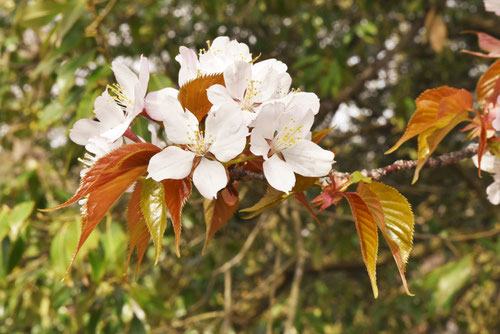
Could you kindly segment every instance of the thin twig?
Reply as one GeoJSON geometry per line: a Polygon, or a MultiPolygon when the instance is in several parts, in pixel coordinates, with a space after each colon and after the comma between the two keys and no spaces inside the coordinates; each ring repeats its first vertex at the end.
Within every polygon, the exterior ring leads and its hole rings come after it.
{"type": "Polygon", "coordinates": [[[217,275],[227,271],[240,262],[244,257],[252,245],[261,229],[263,224],[267,220],[268,216],[263,214],[247,238],[244,244],[239,252],[235,256],[218,268],[213,271],[205,292],[205,293],[201,299],[191,307],[190,311],[191,313],[196,311],[208,301],[213,290],[216,280],[217,275]]]}
{"type": "Polygon", "coordinates": [[[496,226],[495,228],[489,230],[477,232],[475,233],[455,235],[447,236],[431,234],[421,233],[414,233],[414,237],[418,239],[439,239],[453,241],[468,241],[475,240],[483,238],[489,238],[495,236],[500,233],[500,226],[496,226]]]}
{"type": "Polygon", "coordinates": [[[232,286],[231,288],[232,283],[231,270],[229,269],[224,272],[224,313],[225,311],[224,319],[222,327],[222,333],[229,333],[231,329],[231,315],[232,299],[231,294],[232,286]]]}
{"type": "MultiPolygon", "coordinates": [[[[268,321],[266,327],[266,334],[272,334],[273,322],[273,317],[272,310],[275,304],[276,300],[276,295],[275,297],[277,285],[276,282],[272,282],[270,294],[269,292],[269,304],[268,321]]],[[[281,259],[281,250],[277,247],[276,246],[275,260],[273,268],[273,275],[275,275],[278,271],[280,267],[281,259]]]]}
{"type": "Polygon", "coordinates": [[[294,226],[295,235],[296,239],[296,255],[297,259],[294,276],[291,289],[289,301],[288,312],[287,319],[285,325],[285,333],[292,333],[292,329],[294,328],[294,323],[297,309],[299,301],[300,291],[300,286],[301,282],[304,272],[305,258],[306,256],[303,242],[302,233],[302,225],[300,216],[298,210],[294,210],[291,215],[294,226]]]}
{"type": "Polygon", "coordinates": [[[225,315],[225,311],[214,311],[210,312],[204,313],[197,315],[181,320],[175,320],[172,322],[172,326],[175,327],[180,327],[189,328],[189,325],[200,321],[221,317],[225,315]]]}

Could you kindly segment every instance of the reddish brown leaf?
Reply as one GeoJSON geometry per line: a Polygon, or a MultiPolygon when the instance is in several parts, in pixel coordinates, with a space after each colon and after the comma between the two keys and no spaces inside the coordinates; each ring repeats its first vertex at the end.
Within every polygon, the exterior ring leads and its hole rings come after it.
{"type": "Polygon", "coordinates": [[[237,187],[234,183],[219,191],[216,199],[208,200],[205,199],[203,203],[204,209],[204,214],[206,225],[206,238],[203,250],[203,254],[205,253],[207,245],[217,231],[226,224],[226,223],[233,215],[237,209],[239,203],[237,187]]]}
{"type": "Polygon", "coordinates": [[[488,135],[488,128],[492,128],[491,124],[487,119],[489,113],[482,115],[474,109],[476,116],[474,119],[479,121],[480,128],[478,136],[479,137],[478,152],[478,174],[481,178],[481,164],[482,158],[486,151],[488,135]]]}
{"type": "Polygon", "coordinates": [[[110,179],[110,173],[119,168],[132,168],[135,166],[147,165],[150,158],[161,150],[155,145],[148,143],[135,143],[133,144],[125,145],[111,152],[97,161],[85,175],[81,180],[79,189],[76,192],[74,196],[64,203],[48,209],[40,210],[43,211],[51,211],[72,205],[82,198],[89,194],[92,190],[94,188],[110,179]]]}
{"type": "Polygon", "coordinates": [[[88,237],[110,208],[127,189],[145,172],[147,165],[137,167],[124,171],[118,172],[113,179],[97,187],[93,187],[82,210],[82,232],[75,252],[68,268],[68,274],[79,250],[88,237]]]}
{"type": "Polygon", "coordinates": [[[426,162],[432,154],[436,149],[438,145],[447,134],[456,126],[460,123],[468,119],[468,112],[463,112],[458,114],[454,117],[450,119],[445,127],[439,128],[436,126],[429,129],[422,133],[418,137],[418,160],[413,179],[411,183],[415,183],[418,179],[420,170],[422,169],[426,162]]]}
{"type": "Polygon", "coordinates": [[[408,219],[407,215],[407,209],[409,205],[405,198],[394,189],[377,182],[370,184],[360,182],[358,186],[357,191],[371,212],[389,247],[397,265],[405,290],[408,295],[413,295],[409,290],[404,271],[405,267],[412,245],[413,223],[413,219],[408,219]],[[371,188],[372,187],[377,190],[383,197],[386,206],[386,210],[392,214],[386,216],[379,197],[371,188]],[[394,227],[392,231],[389,230],[386,224],[386,220],[394,227]],[[399,209],[402,204],[404,209],[399,209]],[[391,219],[391,217],[396,217],[396,219],[391,219]],[[402,254],[405,254],[404,260],[402,254]]]}
{"type": "Polygon", "coordinates": [[[136,269],[136,276],[137,276],[139,269],[150,239],[150,234],[141,209],[141,205],[142,181],[137,181],[135,185],[134,190],[128,204],[127,217],[127,222],[129,233],[129,249],[128,251],[126,271],[127,272],[133,250],[136,248],[138,257],[136,269]]]}
{"type": "Polygon", "coordinates": [[[192,187],[191,182],[189,178],[178,180],[168,179],[162,181],[164,187],[165,197],[165,202],[170,213],[174,230],[175,236],[175,246],[176,252],[178,257],[180,257],[180,249],[179,242],[180,244],[181,226],[181,215],[182,209],[185,203],[189,197],[191,193],[192,187]]]}
{"type": "Polygon", "coordinates": [[[248,212],[250,213],[242,218],[246,219],[250,219],[258,215],[263,212],[272,208],[280,204],[287,199],[289,195],[288,195],[281,191],[277,190],[270,186],[268,186],[264,195],[259,201],[252,206],[244,209],[240,210],[240,212],[248,212]]]}
{"type": "Polygon", "coordinates": [[[330,174],[330,184],[324,187],[320,195],[319,195],[310,202],[316,206],[320,206],[318,211],[320,212],[324,210],[332,205],[338,204],[342,198],[343,188],[349,181],[341,180],[334,177],[330,174]]]}
{"type": "Polygon", "coordinates": [[[73,204],[81,198],[87,196],[86,201],[82,209],[82,231],[77,248],[70,262],[67,273],[68,273],[77,255],[79,250],[88,237],[109,209],[124,192],[146,171],[149,160],[152,156],[161,150],[154,145],[147,143],[137,143],[123,146],[114,151],[97,161],[95,165],[89,170],[82,180],[82,184],[76,194],[69,200],[65,203],[52,209],[55,209],[73,204]]]}
{"type": "Polygon", "coordinates": [[[461,90],[447,86],[443,86],[438,88],[427,90],[420,95],[416,100],[417,109],[415,113],[409,121],[407,128],[404,134],[392,148],[388,150],[385,154],[391,153],[401,146],[404,142],[425,131],[435,125],[439,118],[440,114],[443,115],[440,111],[440,104],[444,98],[457,94],[461,90]]]}
{"type": "Polygon", "coordinates": [[[366,204],[359,194],[352,192],[347,192],[342,195],[348,200],[355,222],[356,228],[360,243],[362,256],[364,262],[368,272],[370,279],[374,296],[376,299],[378,296],[378,290],[376,282],[376,264],[378,249],[378,237],[377,224],[371,212],[366,204]]]}
{"type": "Polygon", "coordinates": [[[462,50],[462,52],[485,58],[496,58],[500,57],[500,40],[497,39],[485,33],[474,31],[466,31],[463,33],[469,33],[476,34],[478,38],[479,47],[483,50],[488,52],[488,54],[466,50],[462,50]]]}
{"type": "Polygon", "coordinates": [[[330,131],[334,129],[334,127],[330,127],[330,128],[318,131],[313,132],[311,140],[315,143],[317,144],[322,141],[325,137],[327,135],[331,132],[330,131]]]}
{"type": "Polygon", "coordinates": [[[478,102],[480,106],[484,109],[490,103],[495,103],[500,92],[500,60],[496,60],[489,68],[481,77],[478,82],[476,88],[476,93],[478,102]]]}
{"type": "Polygon", "coordinates": [[[294,193],[294,197],[300,202],[313,217],[320,225],[321,223],[321,222],[312,208],[307,200],[306,196],[305,196],[304,192],[296,192],[298,193],[294,193]]]}
{"type": "Polygon", "coordinates": [[[178,99],[183,107],[193,113],[197,118],[200,122],[208,112],[212,105],[208,99],[206,91],[209,87],[216,84],[225,85],[223,74],[218,74],[202,75],[184,84],[179,90],[178,99]]]}

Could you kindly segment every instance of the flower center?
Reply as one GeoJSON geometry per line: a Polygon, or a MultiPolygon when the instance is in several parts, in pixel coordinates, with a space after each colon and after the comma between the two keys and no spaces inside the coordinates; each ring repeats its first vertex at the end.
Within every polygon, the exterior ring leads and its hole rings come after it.
{"type": "Polygon", "coordinates": [[[296,144],[300,140],[304,139],[304,134],[302,129],[303,125],[295,126],[296,120],[293,118],[291,118],[291,124],[284,126],[281,131],[276,131],[275,135],[270,144],[272,153],[279,152],[287,148],[296,144]]]}
{"type": "Polygon", "coordinates": [[[214,140],[211,134],[207,137],[209,138],[205,138],[205,133],[201,130],[195,130],[195,131],[188,133],[188,138],[189,142],[187,144],[187,148],[194,153],[199,156],[204,156],[208,151],[210,147],[214,140]]]}
{"type": "Polygon", "coordinates": [[[261,104],[259,103],[255,103],[254,101],[255,97],[261,93],[262,92],[260,88],[262,82],[257,80],[248,80],[247,78],[247,87],[244,94],[243,101],[241,101],[241,108],[242,110],[246,110],[251,112],[255,112],[253,108],[261,104]]]}
{"type": "Polygon", "coordinates": [[[124,92],[122,87],[117,83],[115,83],[111,85],[107,85],[107,89],[108,89],[110,93],[109,94],[113,99],[115,103],[119,105],[124,111],[128,108],[133,106],[133,101],[126,96],[124,92]]]}

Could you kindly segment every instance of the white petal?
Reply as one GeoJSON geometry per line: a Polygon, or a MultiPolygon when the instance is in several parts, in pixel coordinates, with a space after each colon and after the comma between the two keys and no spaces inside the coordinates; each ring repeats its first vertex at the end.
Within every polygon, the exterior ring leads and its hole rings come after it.
{"type": "Polygon", "coordinates": [[[115,149],[123,145],[123,139],[119,139],[114,142],[110,142],[105,139],[101,137],[92,137],[89,142],[85,147],[87,151],[93,153],[97,159],[109,153],[115,149]]]}
{"type": "Polygon", "coordinates": [[[199,129],[199,124],[197,118],[190,111],[186,110],[185,112],[180,109],[173,104],[172,105],[172,109],[167,110],[164,122],[163,122],[167,136],[169,140],[176,144],[187,144],[191,142],[190,138],[195,138],[199,129]]]}
{"type": "Polygon", "coordinates": [[[121,123],[125,120],[125,116],[123,111],[115,102],[108,93],[106,90],[101,96],[97,97],[94,103],[94,111],[101,124],[103,129],[109,129],[121,123]]]}
{"type": "Polygon", "coordinates": [[[493,204],[496,205],[500,204],[500,181],[495,180],[495,182],[491,184],[491,185],[487,187],[486,192],[488,196],[489,201],[493,204]]]}
{"type": "Polygon", "coordinates": [[[112,128],[105,131],[101,134],[101,136],[111,142],[113,142],[119,138],[126,132],[130,125],[133,119],[131,117],[127,117],[123,122],[117,125],[112,128]]]}
{"type": "Polygon", "coordinates": [[[229,93],[226,87],[222,86],[223,85],[215,84],[217,85],[213,85],[207,89],[207,96],[210,102],[214,105],[219,106],[228,103],[232,103],[236,105],[237,105],[234,100],[229,93]]]}
{"type": "Polygon", "coordinates": [[[263,156],[265,160],[267,160],[267,156],[271,147],[270,146],[267,141],[265,137],[260,134],[259,132],[254,129],[251,134],[250,141],[250,150],[252,154],[259,156],[263,156]]]}
{"type": "Polygon", "coordinates": [[[160,148],[164,148],[166,145],[166,143],[158,138],[158,131],[160,127],[158,124],[154,123],[150,123],[147,127],[151,134],[151,143],[156,146],[160,148]]]}
{"type": "Polygon", "coordinates": [[[313,93],[305,92],[292,92],[284,98],[287,110],[291,110],[294,109],[306,111],[310,108],[315,116],[319,111],[320,105],[320,101],[317,95],[313,93]]]}
{"type": "Polygon", "coordinates": [[[224,77],[225,85],[230,95],[235,99],[242,100],[252,75],[252,64],[245,62],[241,61],[237,61],[226,69],[224,72],[224,77]]]}
{"type": "Polygon", "coordinates": [[[147,113],[153,120],[160,121],[164,121],[167,115],[172,108],[179,109],[180,112],[182,112],[182,107],[180,103],[177,98],[178,94],[178,90],[169,87],[161,90],[148,93],[145,99],[145,108],[147,113]]]}
{"type": "Polygon", "coordinates": [[[134,101],[135,90],[135,86],[138,84],[139,80],[135,74],[124,64],[113,60],[112,65],[112,70],[118,83],[123,90],[125,96],[132,101],[134,101]]]}
{"type": "Polygon", "coordinates": [[[280,113],[278,122],[280,125],[278,130],[280,133],[284,130],[285,126],[289,129],[294,128],[300,127],[300,133],[297,133],[297,135],[303,138],[309,133],[311,128],[314,121],[314,115],[310,109],[306,110],[297,108],[291,109],[286,109],[286,112],[280,113]]]}
{"type": "Polygon", "coordinates": [[[296,173],[304,176],[315,177],[320,177],[328,174],[334,161],[334,153],[323,149],[319,145],[307,140],[300,140],[294,145],[287,148],[281,152],[283,155],[286,161],[293,169],[296,173]]]}
{"type": "Polygon", "coordinates": [[[148,58],[141,55],[140,62],[139,82],[141,98],[143,99],[146,94],[150,75],[149,68],[148,58]]]}
{"type": "Polygon", "coordinates": [[[219,161],[226,162],[232,159],[242,152],[246,144],[246,138],[248,135],[248,128],[243,124],[239,110],[236,110],[229,105],[224,105],[217,109],[212,108],[208,114],[205,123],[206,127],[205,136],[205,140],[208,140],[212,142],[210,146],[209,151],[214,154],[219,161]]]}
{"type": "Polygon", "coordinates": [[[199,164],[194,171],[193,176],[193,182],[196,187],[202,196],[208,199],[216,198],[218,191],[222,189],[226,186],[228,181],[227,176],[225,169],[222,164],[216,161],[212,161],[205,158],[202,158],[199,164]]]}
{"type": "Polygon", "coordinates": [[[493,12],[498,16],[500,16],[500,2],[497,1],[499,0],[484,0],[485,9],[488,11],[493,12]]]}
{"type": "Polygon", "coordinates": [[[179,86],[183,86],[187,82],[197,77],[200,66],[196,53],[194,51],[183,46],[179,47],[179,54],[174,58],[180,63],[181,67],[179,73],[179,86]]]}
{"type": "MultiPolygon", "coordinates": [[[[499,173],[500,171],[500,159],[499,159],[488,151],[483,155],[481,162],[481,169],[489,173],[499,173]]],[[[476,167],[478,167],[478,156],[476,155],[472,157],[473,162],[475,163],[476,167]]]]}
{"type": "Polygon", "coordinates": [[[254,130],[253,128],[252,135],[255,132],[267,139],[273,139],[274,137],[275,131],[279,129],[281,125],[279,122],[280,121],[280,117],[284,112],[284,103],[274,102],[276,103],[269,103],[264,105],[254,121],[253,122],[254,130]]]}
{"type": "Polygon", "coordinates": [[[149,177],[153,178],[154,180],[159,181],[166,179],[182,179],[186,177],[190,174],[195,156],[195,154],[189,151],[182,150],[181,148],[174,146],[169,146],[152,157],[149,162],[148,169],[149,177]]]}
{"type": "Polygon", "coordinates": [[[292,189],[295,184],[295,177],[294,173],[292,169],[287,163],[282,160],[275,154],[270,158],[263,163],[263,171],[267,181],[274,188],[281,191],[287,193],[292,189]]]}
{"type": "Polygon", "coordinates": [[[241,61],[250,62],[252,59],[249,48],[246,44],[237,42],[235,39],[227,44],[225,54],[227,58],[232,60],[233,61],[241,61]]]}
{"type": "Polygon", "coordinates": [[[80,119],[75,123],[69,133],[69,136],[72,141],[79,145],[87,145],[90,138],[98,136],[102,130],[100,122],[88,119],[80,119]]]}
{"type": "Polygon", "coordinates": [[[217,52],[225,50],[228,45],[230,42],[230,41],[229,37],[225,36],[219,36],[212,41],[209,51],[215,51],[217,52]]]}

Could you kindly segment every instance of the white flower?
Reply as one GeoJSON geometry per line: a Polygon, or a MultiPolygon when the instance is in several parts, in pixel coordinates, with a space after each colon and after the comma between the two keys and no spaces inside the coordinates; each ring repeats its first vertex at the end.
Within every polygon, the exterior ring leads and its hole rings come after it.
{"type": "Polygon", "coordinates": [[[98,157],[101,157],[113,149],[122,145],[123,139],[111,141],[101,136],[105,132],[122,124],[125,120],[125,116],[119,106],[113,102],[110,102],[111,98],[106,90],[102,95],[97,98],[94,103],[94,111],[96,115],[97,121],[90,119],[80,119],[74,124],[69,134],[70,139],[77,144],[85,146],[88,151],[94,154],[98,157]]]}
{"type": "Polygon", "coordinates": [[[220,162],[227,162],[242,152],[245,146],[248,129],[230,108],[212,108],[205,119],[205,131],[201,130],[197,118],[188,110],[184,110],[171,89],[156,92],[154,100],[149,100],[148,107],[148,112],[163,118],[166,133],[169,140],[178,146],[168,146],[150,160],[148,167],[149,176],[158,181],[165,179],[182,179],[187,177],[192,173],[193,182],[201,195],[208,199],[215,198],[218,191],[225,187],[228,181],[226,170],[220,162]]]}
{"type": "Polygon", "coordinates": [[[286,72],[287,68],[285,64],[274,59],[270,59],[265,61],[254,64],[241,61],[236,62],[227,68],[224,72],[224,78],[225,86],[219,85],[214,85],[207,89],[207,97],[213,105],[217,106],[228,104],[237,109],[241,110],[249,123],[255,118],[262,104],[278,98],[282,98],[288,93],[291,83],[291,76],[286,72]]]}
{"type": "Polygon", "coordinates": [[[112,68],[118,83],[107,87],[112,93],[114,101],[125,113],[125,118],[121,123],[103,133],[102,136],[111,141],[115,140],[122,136],[129,127],[132,122],[142,111],[144,107],[144,99],[146,94],[149,78],[149,67],[147,58],[141,55],[139,78],[124,64],[114,61],[112,64],[112,68]]]}
{"type": "Polygon", "coordinates": [[[198,59],[196,52],[183,46],[180,47],[179,53],[175,58],[181,65],[179,73],[179,86],[183,86],[187,82],[194,79],[200,75],[205,74],[223,73],[225,69],[236,61],[241,61],[248,62],[252,61],[252,56],[247,45],[243,43],[240,43],[235,40],[230,40],[227,36],[222,36],[216,38],[209,46],[208,50],[201,50],[198,59]]]}
{"type": "MultiPolygon", "coordinates": [[[[492,204],[496,205],[500,204],[500,159],[494,155],[487,151],[482,158],[481,165],[481,169],[489,173],[493,174],[494,181],[491,185],[487,187],[486,191],[488,199],[492,204]]],[[[472,158],[477,168],[478,164],[478,157],[477,154],[472,158]]]]}
{"type": "Polygon", "coordinates": [[[115,148],[122,144],[116,144],[127,130],[132,122],[142,111],[144,107],[144,97],[146,93],[149,76],[149,69],[146,57],[141,56],[140,73],[138,78],[127,66],[117,62],[112,62],[112,68],[118,83],[108,87],[101,96],[96,99],[94,103],[94,111],[98,120],[88,119],[84,119],[78,120],[70,131],[70,138],[77,144],[87,146],[92,143],[87,149],[88,151],[96,154],[100,151],[107,151],[109,147],[115,148]],[[97,146],[103,146],[99,149],[97,146]]]}
{"type": "Polygon", "coordinates": [[[500,1],[496,0],[484,0],[485,9],[488,11],[493,12],[498,16],[500,16],[500,1]]]}
{"type": "Polygon", "coordinates": [[[271,186],[278,190],[288,193],[295,184],[295,173],[309,177],[320,177],[328,174],[334,161],[334,153],[323,149],[308,139],[314,116],[312,110],[308,109],[292,108],[285,112],[285,104],[278,102],[265,104],[254,122],[255,128],[251,131],[250,150],[253,154],[263,156],[264,160],[263,169],[265,177],[271,186]]]}

